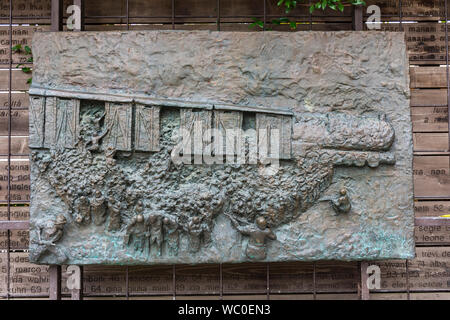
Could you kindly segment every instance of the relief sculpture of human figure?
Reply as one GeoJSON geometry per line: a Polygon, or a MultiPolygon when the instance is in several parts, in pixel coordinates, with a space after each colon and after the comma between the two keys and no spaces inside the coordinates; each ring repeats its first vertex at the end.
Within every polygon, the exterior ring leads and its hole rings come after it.
{"type": "Polygon", "coordinates": [[[91,221],[91,217],[90,206],[88,198],[84,195],[80,194],[78,199],[75,200],[75,213],[76,211],[75,221],[76,223],[82,225],[80,224],[88,225],[91,221]]]}
{"type": "Polygon", "coordinates": [[[247,257],[254,260],[261,260],[266,258],[266,247],[265,243],[266,239],[275,240],[277,239],[275,234],[267,226],[267,220],[263,217],[258,217],[255,221],[255,225],[241,226],[235,218],[230,215],[229,216],[233,225],[240,233],[244,235],[249,236],[249,240],[245,252],[247,257]]]}
{"type": "Polygon", "coordinates": [[[351,205],[349,197],[346,189],[344,188],[340,190],[340,195],[337,199],[332,201],[332,206],[335,211],[337,214],[342,213],[348,213],[351,209],[351,205]]]}
{"type": "Polygon", "coordinates": [[[108,132],[109,129],[107,127],[104,131],[98,134],[95,134],[91,139],[88,144],[90,143],[90,145],[91,146],[87,147],[87,150],[91,151],[96,151],[99,149],[100,145],[100,140],[104,137],[105,137],[108,132]]]}
{"type": "Polygon", "coordinates": [[[163,222],[164,236],[167,243],[168,253],[169,255],[174,256],[178,255],[179,243],[179,228],[178,224],[175,219],[164,217],[163,222]]]}
{"type": "Polygon", "coordinates": [[[91,213],[93,220],[94,224],[98,226],[102,225],[106,220],[106,208],[105,199],[101,191],[97,190],[96,189],[94,198],[91,202],[91,213]]]}
{"type": "Polygon", "coordinates": [[[201,221],[200,217],[196,216],[191,219],[191,220],[188,226],[188,231],[190,238],[190,251],[192,252],[196,252],[200,249],[201,241],[201,236],[203,232],[201,221]]]}
{"type": "Polygon", "coordinates": [[[120,217],[121,209],[120,202],[115,200],[114,197],[110,196],[108,200],[108,206],[110,218],[109,222],[108,231],[114,231],[119,229],[121,224],[121,215],[120,217]]]}
{"type": "Polygon", "coordinates": [[[144,252],[146,241],[150,236],[143,212],[144,209],[142,201],[139,200],[136,206],[135,211],[136,214],[127,226],[126,231],[124,242],[127,245],[133,244],[134,251],[140,251],[141,255],[144,252]]]}
{"type": "Polygon", "coordinates": [[[161,217],[155,214],[151,214],[149,218],[148,222],[150,230],[149,250],[149,254],[150,254],[152,245],[155,244],[157,249],[157,253],[160,257],[162,253],[162,240],[163,242],[162,233],[162,221],[161,217]]]}
{"type": "Polygon", "coordinates": [[[351,203],[348,194],[347,190],[344,188],[342,188],[337,196],[328,197],[324,197],[319,200],[321,201],[325,201],[330,202],[331,206],[335,212],[335,215],[337,215],[350,212],[351,208],[351,203]]]}
{"type": "Polygon", "coordinates": [[[112,146],[107,146],[106,151],[105,149],[106,165],[109,167],[111,167],[115,165],[116,161],[114,158],[114,157],[116,153],[116,149],[112,146]]]}
{"type": "Polygon", "coordinates": [[[51,222],[49,225],[39,228],[38,239],[37,241],[33,241],[32,244],[35,248],[29,252],[33,256],[31,260],[38,261],[44,253],[50,253],[55,255],[57,263],[64,263],[67,259],[66,254],[59,248],[55,244],[60,241],[64,233],[64,227],[67,222],[65,216],[61,214],[56,217],[55,221],[51,222]]]}
{"type": "Polygon", "coordinates": [[[101,120],[105,117],[105,113],[103,113],[94,119],[89,119],[92,127],[93,132],[92,136],[85,144],[85,148],[90,152],[99,150],[100,144],[100,140],[104,138],[109,131],[110,128],[106,128],[102,131],[100,132],[101,128],[100,124],[101,120]]]}

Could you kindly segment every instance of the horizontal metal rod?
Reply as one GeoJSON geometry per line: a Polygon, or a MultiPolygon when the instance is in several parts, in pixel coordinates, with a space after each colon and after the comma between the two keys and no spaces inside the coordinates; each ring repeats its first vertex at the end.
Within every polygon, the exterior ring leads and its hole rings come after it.
{"type": "Polygon", "coordinates": [[[0,200],[0,204],[4,203],[5,204],[9,203],[22,204],[27,204],[31,201],[29,200],[8,200],[10,201],[6,200],[0,200]]]}
{"type": "Polygon", "coordinates": [[[415,225],[418,226],[433,226],[450,225],[450,218],[440,217],[416,217],[415,220],[415,225]]]}
{"type": "MultiPolygon", "coordinates": [[[[437,200],[435,199],[449,200],[450,198],[450,193],[449,195],[441,196],[414,196],[414,199],[417,200],[437,200]]],[[[422,156],[420,157],[428,157],[426,156],[420,155],[422,156]]]]}
{"type": "Polygon", "coordinates": [[[29,229],[29,225],[30,225],[29,221],[0,221],[0,230],[14,230],[29,229]]]}

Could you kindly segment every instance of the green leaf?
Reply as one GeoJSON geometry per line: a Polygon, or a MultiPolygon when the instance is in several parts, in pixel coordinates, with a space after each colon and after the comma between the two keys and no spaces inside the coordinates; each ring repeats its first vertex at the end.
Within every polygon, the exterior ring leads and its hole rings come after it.
{"type": "Polygon", "coordinates": [[[256,18],[252,18],[254,21],[254,23],[253,23],[248,27],[252,28],[250,27],[255,27],[257,26],[261,28],[264,28],[264,24],[263,21],[260,20],[256,18]]]}
{"type": "Polygon", "coordinates": [[[31,54],[32,52],[31,53],[31,48],[29,46],[25,46],[25,51],[27,54],[31,54]]]}
{"type": "Polygon", "coordinates": [[[31,72],[31,68],[29,67],[22,67],[22,71],[25,73],[30,73],[31,72]]]}
{"type": "Polygon", "coordinates": [[[314,12],[315,8],[314,4],[312,4],[309,8],[310,13],[312,14],[314,12]]]}
{"type": "Polygon", "coordinates": [[[13,45],[12,50],[14,52],[20,52],[22,48],[21,44],[18,44],[14,46],[13,45]]]}
{"type": "Polygon", "coordinates": [[[271,22],[271,24],[278,25],[282,24],[281,23],[280,19],[273,19],[271,22]]]}
{"type": "Polygon", "coordinates": [[[31,84],[32,82],[32,78],[28,78],[30,79],[27,79],[27,84],[31,84]]]}
{"type": "Polygon", "coordinates": [[[33,62],[33,57],[29,57],[27,60],[27,62],[33,62]]]}
{"type": "Polygon", "coordinates": [[[344,5],[343,4],[339,2],[338,4],[338,8],[342,13],[344,10],[344,5]]]}
{"type": "Polygon", "coordinates": [[[290,28],[294,30],[295,29],[297,29],[297,25],[295,21],[293,21],[288,24],[290,24],[290,28]]]}

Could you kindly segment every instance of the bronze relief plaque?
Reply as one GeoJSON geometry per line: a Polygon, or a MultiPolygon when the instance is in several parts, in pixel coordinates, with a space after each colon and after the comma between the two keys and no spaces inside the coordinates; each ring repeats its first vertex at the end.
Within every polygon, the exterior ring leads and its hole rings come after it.
{"type": "Polygon", "coordinates": [[[33,39],[34,71],[30,92],[31,230],[30,258],[32,262],[51,264],[159,264],[261,261],[363,260],[414,257],[414,227],[412,173],[412,138],[409,105],[409,77],[404,34],[380,32],[322,32],[262,33],[183,31],[129,31],[123,32],[37,33],[33,39]]]}

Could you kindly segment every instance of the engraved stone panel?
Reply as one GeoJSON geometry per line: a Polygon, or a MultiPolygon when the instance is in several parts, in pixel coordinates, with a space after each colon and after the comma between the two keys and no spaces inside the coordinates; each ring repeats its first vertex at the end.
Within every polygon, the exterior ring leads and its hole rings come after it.
{"type": "Polygon", "coordinates": [[[412,177],[412,136],[409,102],[408,64],[404,34],[381,32],[323,32],[261,33],[178,31],[123,31],[117,32],[54,32],[35,34],[33,46],[34,70],[30,96],[45,98],[44,149],[31,145],[30,262],[44,264],[185,264],[288,261],[409,259],[414,257],[414,223],[412,177]],[[238,140],[225,134],[236,128],[238,140]]]}

